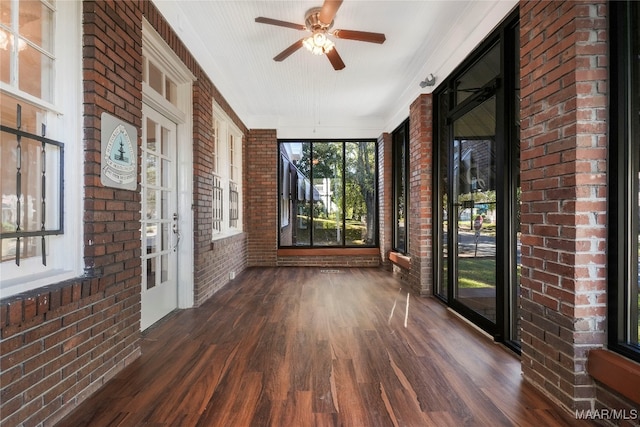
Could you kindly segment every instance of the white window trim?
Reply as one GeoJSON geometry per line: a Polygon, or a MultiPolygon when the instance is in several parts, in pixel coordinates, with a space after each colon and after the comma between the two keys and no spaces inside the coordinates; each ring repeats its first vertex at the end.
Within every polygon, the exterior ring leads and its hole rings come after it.
{"type": "Polygon", "coordinates": [[[212,231],[212,240],[217,240],[241,233],[243,229],[243,218],[242,155],[242,142],[243,134],[221,107],[214,102],[213,105],[213,116],[214,122],[218,124],[217,147],[218,171],[211,174],[221,178],[221,185],[223,189],[223,219],[220,233],[213,228],[213,220],[211,225],[212,231]],[[236,183],[238,194],[238,212],[237,227],[230,227],[230,219],[229,186],[230,182],[236,183]],[[238,179],[234,180],[230,180],[230,147],[231,135],[235,144],[234,155],[235,159],[234,166],[238,179]]]}
{"type": "Polygon", "coordinates": [[[81,2],[56,2],[54,42],[56,56],[54,74],[54,105],[2,83],[0,88],[3,92],[48,111],[45,118],[48,138],[65,143],[64,165],[64,234],[57,236],[47,236],[47,266],[43,266],[40,256],[20,260],[20,267],[13,261],[0,263],[0,299],[82,275],[83,269],[83,237],[82,205],[84,193],[82,136],[81,127],[82,97],[81,2]]]}

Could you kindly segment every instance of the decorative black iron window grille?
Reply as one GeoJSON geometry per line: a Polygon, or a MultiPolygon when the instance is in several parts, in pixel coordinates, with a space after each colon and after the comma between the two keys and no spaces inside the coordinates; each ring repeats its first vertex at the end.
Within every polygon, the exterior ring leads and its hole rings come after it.
{"type": "Polygon", "coordinates": [[[213,233],[218,234],[222,232],[223,210],[223,190],[221,180],[218,176],[214,175],[213,178],[212,206],[212,211],[213,233]]]}
{"type": "Polygon", "coordinates": [[[239,215],[239,194],[237,188],[237,184],[230,182],[229,187],[229,197],[230,207],[229,211],[230,223],[229,222],[230,227],[237,227],[238,223],[239,215]]]}
{"type": "Polygon", "coordinates": [[[0,235],[0,241],[2,245],[2,261],[15,260],[16,265],[20,266],[21,259],[37,255],[37,238],[40,237],[42,264],[47,266],[46,251],[46,236],[63,234],[64,214],[63,206],[64,194],[63,178],[64,174],[64,143],[46,138],[46,125],[41,125],[41,135],[32,134],[22,130],[22,107],[17,103],[16,129],[0,124],[3,174],[2,172],[2,227],[0,235]],[[15,183],[15,193],[11,192],[13,185],[15,183]],[[11,168],[15,169],[15,175],[10,172],[11,168]]]}

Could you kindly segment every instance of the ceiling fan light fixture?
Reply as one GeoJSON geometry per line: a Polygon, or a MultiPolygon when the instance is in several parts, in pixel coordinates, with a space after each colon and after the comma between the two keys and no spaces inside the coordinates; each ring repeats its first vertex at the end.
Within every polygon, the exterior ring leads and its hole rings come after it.
{"type": "Polygon", "coordinates": [[[384,34],[370,32],[341,29],[332,31],[335,15],[344,0],[324,0],[322,7],[315,7],[308,10],[305,15],[305,25],[298,24],[265,17],[256,17],[255,22],[310,32],[311,35],[298,40],[274,57],[274,61],[281,62],[303,46],[314,55],[326,55],[334,70],[338,71],[345,68],[345,64],[335,48],[334,42],[329,37],[382,44],[386,39],[384,34]]]}
{"type": "Polygon", "coordinates": [[[303,46],[313,54],[318,55],[326,54],[334,48],[334,44],[327,36],[322,30],[314,31],[314,34],[308,37],[303,40],[303,46]]]}

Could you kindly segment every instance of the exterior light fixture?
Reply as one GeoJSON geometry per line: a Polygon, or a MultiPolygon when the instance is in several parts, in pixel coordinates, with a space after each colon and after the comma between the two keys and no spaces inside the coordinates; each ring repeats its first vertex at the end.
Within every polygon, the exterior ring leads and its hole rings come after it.
{"type": "Polygon", "coordinates": [[[436,79],[434,75],[433,74],[429,74],[426,78],[426,79],[420,82],[419,84],[421,88],[423,88],[435,85],[436,79]]]}

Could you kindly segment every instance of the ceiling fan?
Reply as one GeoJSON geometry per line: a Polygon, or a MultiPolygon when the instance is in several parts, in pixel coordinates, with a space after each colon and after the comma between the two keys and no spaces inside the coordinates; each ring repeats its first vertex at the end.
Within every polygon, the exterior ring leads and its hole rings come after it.
{"type": "Polygon", "coordinates": [[[262,17],[255,18],[255,22],[311,32],[311,36],[306,36],[297,41],[277,55],[273,59],[279,62],[284,60],[303,46],[316,55],[325,54],[336,71],[345,68],[345,64],[335,48],[334,42],[327,36],[332,36],[339,39],[345,39],[382,44],[386,39],[384,34],[378,33],[341,29],[331,30],[335,16],[343,0],[325,0],[322,7],[316,7],[307,11],[305,15],[305,25],[262,17]]]}

